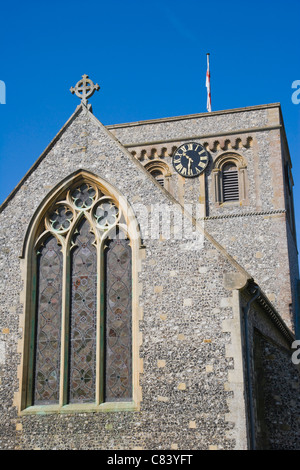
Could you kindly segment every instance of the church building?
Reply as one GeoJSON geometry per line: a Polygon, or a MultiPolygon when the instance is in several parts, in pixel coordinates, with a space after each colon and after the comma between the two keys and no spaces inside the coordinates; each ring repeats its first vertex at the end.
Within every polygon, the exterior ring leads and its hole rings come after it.
{"type": "Polygon", "coordinates": [[[292,167],[280,104],[276,103],[243,108],[104,126],[93,113],[89,98],[100,88],[84,75],[71,91],[81,100],[73,114],[0,207],[0,257],[1,279],[0,344],[0,449],[199,450],[300,449],[300,379],[294,343],[299,336],[299,274],[294,212],[292,167]]]}

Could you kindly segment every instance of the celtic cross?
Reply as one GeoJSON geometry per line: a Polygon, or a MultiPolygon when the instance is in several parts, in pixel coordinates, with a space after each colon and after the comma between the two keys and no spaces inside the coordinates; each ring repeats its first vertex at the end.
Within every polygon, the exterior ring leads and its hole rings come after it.
{"type": "Polygon", "coordinates": [[[76,86],[70,88],[71,93],[73,94],[75,93],[81,100],[82,104],[87,105],[87,99],[93,95],[95,91],[100,89],[100,87],[97,83],[96,85],[89,79],[88,75],[83,75],[81,80],[77,82],[76,86]]]}

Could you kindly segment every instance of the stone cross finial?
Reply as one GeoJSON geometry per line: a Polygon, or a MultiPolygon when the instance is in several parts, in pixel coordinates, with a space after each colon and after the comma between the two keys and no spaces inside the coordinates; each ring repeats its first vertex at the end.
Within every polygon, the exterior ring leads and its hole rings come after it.
{"type": "Polygon", "coordinates": [[[87,99],[93,95],[95,91],[100,89],[100,87],[97,83],[96,86],[88,77],[88,75],[83,75],[81,80],[77,82],[76,86],[70,88],[71,93],[73,94],[75,93],[81,100],[82,104],[88,105],[87,104],[87,99]]]}

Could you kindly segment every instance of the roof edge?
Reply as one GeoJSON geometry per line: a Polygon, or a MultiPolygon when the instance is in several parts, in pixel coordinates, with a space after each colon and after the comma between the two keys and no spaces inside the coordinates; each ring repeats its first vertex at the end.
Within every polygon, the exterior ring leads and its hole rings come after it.
{"type": "Polygon", "coordinates": [[[114,124],[104,126],[110,129],[120,128],[127,127],[131,127],[148,124],[153,124],[168,121],[174,121],[190,119],[194,119],[232,113],[245,112],[253,111],[261,109],[267,109],[277,107],[281,109],[281,105],[278,101],[278,103],[273,103],[246,107],[229,109],[230,110],[221,110],[217,111],[207,112],[185,115],[169,117],[138,121],[134,122],[114,124]]]}
{"type": "Polygon", "coordinates": [[[164,188],[159,184],[156,180],[145,168],[129,151],[118,139],[115,135],[111,133],[109,129],[104,125],[98,119],[94,114],[90,113],[91,117],[98,126],[103,128],[110,136],[122,150],[122,151],[126,153],[133,163],[137,166],[146,174],[148,178],[151,178],[156,185],[166,196],[173,204],[177,205],[184,214],[189,217],[192,222],[197,230],[201,232],[206,239],[221,253],[224,258],[228,260],[231,265],[243,276],[245,280],[245,284],[254,278],[235,260],[221,244],[216,241],[214,237],[207,232],[202,226],[202,224],[193,217],[190,213],[186,212],[184,208],[180,202],[176,199],[164,188]]]}
{"type": "MultiPolygon", "coordinates": [[[[87,107],[80,103],[70,118],[60,130],[44,151],[32,166],[14,189],[2,204],[0,207],[0,213],[2,212],[9,202],[14,196],[22,185],[37,167],[58,140],[62,134],[73,121],[83,110],[89,114],[91,119],[110,136],[121,149],[128,155],[132,162],[142,170],[146,174],[148,178],[151,178],[156,185],[167,197],[174,204],[178,206],[184,214],[184,208],[165,188],[163,188],[155,179],[133,155],[122,144],[115,135],[110,132],[107,126],[103,125],[93,113],[90,106],[87,107]]],[[[254,278],[234,259],[222,245],[217,242],[213,236],[209,234],[195,218],[190,214],[185,212],[188,216],[198,231],[202,232],[203,235],[236,270],[239,271],[244,278],[246,283],[254,278]]]]}
{"type": "Polygon", "coordinates": [[[295,335],[288,327],[277,310],[268,298],[259,285],[252,280],[247,281],[249,282],[240,290],[245,292],[249,295],[253,295],[252,290],[254,288],[259,288],[259,294],[255,300],[258,304],[266,313],[272,322],[289,343],[290,345],[295,339],[295,335]]]}
{"type": "Polygon", "coordinates": [[[78,105],[74,112],[71,116],[59,131],[46,148],[29,169],[23,177],[3,202],[0,206],[0,214],[4,210],[7,205],[27,179],[38,166],[59,139],[63,133],[80,113],[83,109],[83,105],[78,105]]]}

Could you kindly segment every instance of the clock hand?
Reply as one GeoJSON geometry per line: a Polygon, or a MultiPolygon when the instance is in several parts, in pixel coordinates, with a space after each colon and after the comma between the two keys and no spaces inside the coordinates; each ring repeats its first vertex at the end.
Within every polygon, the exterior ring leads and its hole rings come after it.
{"type": "Polygon", "coordinates": [[[183,153],[182,156],[186,157],[188,160],[193,161],[191,157],[190,157],[185,153],[183,153]]]}

